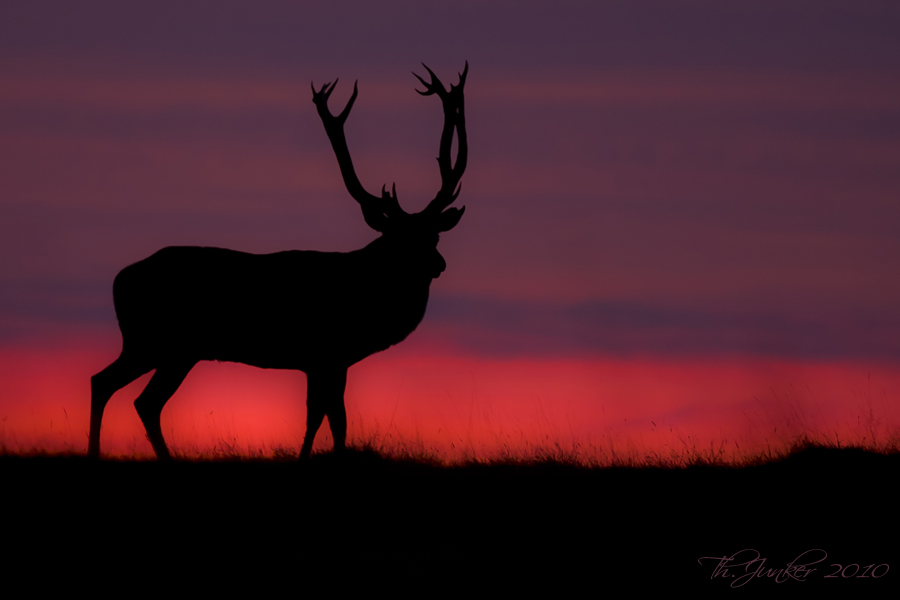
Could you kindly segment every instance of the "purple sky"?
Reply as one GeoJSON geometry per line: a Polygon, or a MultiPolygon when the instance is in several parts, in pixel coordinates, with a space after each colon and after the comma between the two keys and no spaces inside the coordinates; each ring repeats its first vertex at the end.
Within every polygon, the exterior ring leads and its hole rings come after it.
{"type": "Polygon", "coordinates": [[[774,357],[897,360],[900,349],[900,3],[883,1],[621,2],[241,2],[5,2],[0,9],[0,344],[13,347],[63,334],[116,335],[110,285],[117,271],[167,245],[213,245],[261,253],[289,249],[354,250],[376,237],[342,186],[336,162],[311,100],[309,85],[342,78],[331,100],[336,111],[358,78],[361,93],[345,129],[361,181],[371,191],[395,180],[402,205],[419,211],[440,186],[435,158],[441,125],[440,103],[413,92],[423,60],[449,85],[468,59],[467,117],[470,151],[460,202],[468,208],[463,221],[440,242],[449,270],[433,285],[430,309],[416,337],[453,342],[470,351],[495,355],[760,355],[774,357]]]}

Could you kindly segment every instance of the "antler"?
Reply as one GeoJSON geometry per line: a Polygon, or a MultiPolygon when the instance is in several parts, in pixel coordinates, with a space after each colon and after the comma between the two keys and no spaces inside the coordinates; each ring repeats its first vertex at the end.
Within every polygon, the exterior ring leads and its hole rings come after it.
{"type": "MultiPolygon", "coordinates": [[[[467,162],[467,140],[465,128],[464,103],[463,90],[469,65],[466,60],[464,70],[459,76],[459,82],[456,86],[451,85],[448,92],[434,73],[423,63],[431,79],[430,83],[414,73],[413,74],[425,87],[425,91],[415,90],[424,96],[435,94],[442,100],[444,115],[444,125],[442,133],[438,160],[442,182],[441,188],[434,199],[429,203],[424,212],[437,216],[457,198],[461,189],[460,180],[465,170],[467,162]],[[458,145],[456,164],[452,166],[450,158],[454,128],[456,129],[458,145]]],[[[453,220],[454,225],[463,214],[464,206],[453,220]]],[[[457,213],[457,209],[450,209],[453,213],[457,213]]]]}
{"type": "Polygon", "coordinates": [[[388,193],[383,185],[381,198],[368,193],[362,186],[355,172],[344,133],[343,126],[358,95],[357,82],[355,82],[352,95],[343,111],[337,116],[332,115],[326,103],[337,83],[337,78],[334,83],[325,83],[318,92],[312,83],[313,99],[335,153],[345,185],[349,193],[361,206],[366,224],[378,231],[385,231],[389,217],[404,212],[399,205],[396,194],[396,187],[392,185],[392,192],[388,193]]]}

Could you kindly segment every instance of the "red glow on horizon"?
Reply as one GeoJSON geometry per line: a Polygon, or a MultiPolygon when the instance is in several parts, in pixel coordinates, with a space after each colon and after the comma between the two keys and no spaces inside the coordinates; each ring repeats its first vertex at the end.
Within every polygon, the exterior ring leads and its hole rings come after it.
{"type": "MultiPolygon", "coordinates": [[[[490,359],[458,354],[389,352],[372,357],[351,368],[346,396],[350,442],[371,443],[388,451],[420,451],[449,460],[533,455],[537,452],[578,449],[586,459],[684,455],[721,448],[725,458],[745,456],[769,447],[778,450],[802,434],[813,440],[858,444],[887,443],[898,428],[892,414],[900,396],[900,368],[874,365],[762,361],[614,359],[551,360],[547,359],[490,359]]],[[[230,363],[200,363],[165,408],[161,422],[170,448],[187,456],[222,454],[271,455],[279,449],[296,453],[305,430],[305,375],[294,371],[263,370],[230,363]]],[[[105,351],[3,351],[0,379],[5,391],[0,404],[0,442],[7,452],[86,451],[91,377],[113,359],[105,351]]],[[[148,374],[116,394],[106,410],[101,441],[106,456],[153,456],[132,403],[149,378],[148,374]]],[[[318,434],[316,450],[328,450],[332,443],[325,424],[318,434]]]]}

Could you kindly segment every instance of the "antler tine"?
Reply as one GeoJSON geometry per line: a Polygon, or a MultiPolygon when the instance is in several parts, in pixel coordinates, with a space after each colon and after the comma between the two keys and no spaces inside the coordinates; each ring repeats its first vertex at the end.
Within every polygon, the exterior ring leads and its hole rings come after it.
{"type": "Polygon", "coordinates": [[[311,86],[313,94],[313,99],[314,103],[320,100],[327,101],[336,85],[339,79],[337,79],[333,82],[326,82],[319,91],[316,91],[315,87],[313,82],[311,80],[311,86]]]}
{"type": "Polygon", "coordinates": [[[430,95],[435,92],[429,91],[428,90],[428,85],[424,80],[424,79],[414,72],[411,73],[426,87],[426,91],[424,92],[417,89],[415,91],[420,94],[424,96],[430,95]]]}
{"type": "MultiPolygon", "coordinates": [[[[342,123],[346,121],[348,115],[358,95],[358,80],[354,82],[354,87],[353,92],[347,104],[344,109],[337,118],[342,122],[342,123]]],[[[337,81],[336,79],[335,85],[337,81]]]]}
{"type": "Polygon", "coordinates": [[[451,85],[451,89],[455,88],[462,89],[464,85],[467,76],[468,68],[468,63],[469,62],[465,61],[464,69],[462,73],[458,73],[459,79],[459,83],[455,86],[451,85]]]}
{"type": "Polygon", "coordinates": [[[418,93],[424,96],[435,94],[443,98],[447,93],[447,92],[442,83],[428,66],[423,63],[421,64],[428,72],[431,78],[431,83],[425,82],[423,78],[413,72],[413,75],[425,86],[426,90],[425,92],[414,90],[418,93]]]}
{"type": "Polygon", "coordinates": [[[396,190],[396,184],[393,182],[391,194],[386,191],[386,185],[383,185],[381,199],[385,206],[386,212],[389,211],[393,212],[398,211],[403,212],[398,200],[396,190]]]}
{"type": "Polygon", "coordinates": [[[323,84],[322,88],[317,92],[312,82],[311,83],[313,94],[313,101],[317,106],[321,103],[325,107],[325,112],[330,119],[334,119],[341,123],[345,122],[354,103],[358,95],[358,80],[354,82],[354,88],[351,96],[342,112],[336,116],[332,115],[327,106],[327,102],[331,94],[334,90],[339,79],[337,79],[332,83],[327,83],[323,84]]]}

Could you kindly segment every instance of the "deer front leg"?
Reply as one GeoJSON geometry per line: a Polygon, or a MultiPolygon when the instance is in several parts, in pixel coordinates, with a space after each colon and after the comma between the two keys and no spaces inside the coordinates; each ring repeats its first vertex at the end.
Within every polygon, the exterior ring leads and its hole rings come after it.
{"type": "Polygon", "coordinates": [[[316,434],[325,416],[327,415],[334,440],[334,452],[340,452],[345,449],[346,431],[346,413],[344,405],[344,395],[346,384],[347,369],[341,368],[331,370],[325,369],[312,371],[307,374],[307,429],[299,457],[302,461],[310,456],[316,434]]]}

